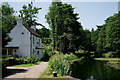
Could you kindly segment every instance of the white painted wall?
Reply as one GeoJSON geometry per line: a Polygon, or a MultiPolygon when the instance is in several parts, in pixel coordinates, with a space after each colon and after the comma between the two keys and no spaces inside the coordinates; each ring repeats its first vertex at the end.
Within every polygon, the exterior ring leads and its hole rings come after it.
{"type": "Polygon", "coordinates": [[[8,46],[19,46],[19,48],[20,49],[16,50],[16,54],[21,57],[26,57],[26,56],[30,57],[30,55],[34,54],[38,57],[41,58],[42,56],[43,55],[41,50],[43,49],[36,49],[36,47],[41,48],[42,47],[41,38],[37,37],[36,36],[31,34],[24,26],[22,22],[23,22],[23,19],[19,17],[17,20],[17,24],[11,31],[9,35],[12,39],[12,41],[8,43],[7,47],[8,46]],[[37,54],[37,51],[39,51],[39,54],[37,54]]]}
{"type": "Polygon", "coordinates": [[[22,23],[23,19],[22,18],[18,18],[17,24],[11,31],[9,35],[12,39],[11,43],[10,41],[9,44],[6,46],[19,46],[19,48],[16,53],[20,56],[22,57],[29,56],[30,56],[30,32],[24,27],[22,23]]]}
{"type": "Polygon", "coordinates": [[[32,40],[31,38],[32,42],[32,49],[31,53],[36,55],[37,57],[41,58],[43,55],[41,50],[43,49],[36,49],[36,47],[41,48],[42,47],[41,38],[37,37],[34,35],[32,35],[32,40]],[[39,56],[37,52],[39,51],[39,56]]]}

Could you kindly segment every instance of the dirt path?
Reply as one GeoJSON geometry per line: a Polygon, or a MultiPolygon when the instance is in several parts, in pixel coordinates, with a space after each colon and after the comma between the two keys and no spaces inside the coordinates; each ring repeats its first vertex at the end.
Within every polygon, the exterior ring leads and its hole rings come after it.
{"type": "Polygon", "coordinates": [[[39,65],[37,65],[30,67],[8,67],[6,68],[12,71],[13,71],[14,74],[11,75],[4,78],[40,78],[38,77],[42,74],[39,73],[42,73],[48,66],[48,62],[44,62],[40,63],[39,65]]]}

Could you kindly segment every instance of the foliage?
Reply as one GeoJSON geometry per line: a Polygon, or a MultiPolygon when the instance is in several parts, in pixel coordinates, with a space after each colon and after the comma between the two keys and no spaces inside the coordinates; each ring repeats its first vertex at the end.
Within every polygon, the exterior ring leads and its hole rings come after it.
{"type": "MultiPolygon", "coordinates": [[[[8,34],[13,27],[14,29],[14,27],[16,24],[16,20],[14,15],[13,15],[15,11],[14,10],[11,6],[10,8],[10,5],[7,3],[2,3],[1,8],[0,6],[0,10],[1,14],[0,12],[1,16],[0,14],[1,18],[0,16],[0,22],[2,22],[2,47],[3,47],[8,44],[6,43],[12,40],[11,39],[8,35],[8,34]]],[[[0,26],[0,28],[1,28],[1,27],[0,26]]]]}
{"type": "Polygon", "coordinates": [[[11,67],[27,67],[36,65],[41,63],[43,61],[38,61],[38,62],[25,64],[14,65],[11,67]]]}
{"type": "Polygon", "coordinates": [[[73,60],[78,58],[76,56],[72,54],[66,55],[61,54],[57,54],[53,56],[52,56],[49,61],[49,68],[51,72],[54,71],[56,71],[59,75],[63,76],[64,75],[70,75],[71,70],[70,72],[71,62],[73,60]]]}
{"type": "Polygon", "coordinates": [[[81,32],[82,28],[81,24],[76,20],[80,19],[77,17],[79,15],[76,13],[74,13],[74,8],[71,8],[73,7],[69,4],[63,4],[60,2],[52,2],[52,3],[49,8],[49,12],[47,14],[45,18],[46,18],[47,22],[49,25],[49,26],[52,30],[53,45],[53,49],[56,50],[61,51],[61,53],[68,53],[73,52],[74,54],[75,50],[78,50],[79,49],[80,41],[82,41],[81,38],[81,32]]]}
{"type": "Polygon", "coordinates": [[[97,52],[96,56],[101,57],[102,55],[108,57],[119,57],[119,54],[118,53],[120,49],[120,22],[119,24],[120,16],[120,12],[119,12],[115,14],[114,15],[109,17],[105,20],[105,24],[100,26],[96,26],[98,27],[97,30],[93,31],[92,34],[92,45],[94,45],[95,49],[96,53],[97,52]],[[108,53],[104,55],[103,53],[108,53]]]}
{"type": "Polygon", "coordinates": [[[37,30],[37,32],[41,35],[42,39],[42,43],[45,44],[49,44],[53,41],[51,41],[51,36],[50,38],[51,34],[51,30],[44,27],[42,28],[37,30]]]}
{"type": "Polygon", "coordinates": [[[40,29],[39,28],[38,32],[41,36],[43,38],[49,38],[50,36],[50,30],[44,27],[40,29]]]}
{"type": "Polygon", "coordinates": [[[92,51],[93,51],[94,46],[93,48],[91,38],[91,32],[90,31],[86,29],[87,30],[83,30],[83,39],[82,37],[83,42],[81,43],[82,45],[81,49],[82,49],[89,52],[92,51]]]}
{"type": "Polygon", "coordinates": [[[102,55],[106,58],[109,58],[113,57],[113,53],[115,52],[110,51],[112,52],[105,53],[102,55]]]}
{"type": "Polygon", "coordinates": [[[43,48],[42,53],[44,54],[42,58],[43,61],[48,61],[50,57],[54,55],[55,54],[52,49],[52,47],[49,43],[49,45],[44,44],[46,45],[43,45],[44,50],[43,48]]]}
{"type": "Polygon", "coordinates": [[[120,53],[119,55],[120,51],[120,50],[118,50],[115,52],[111,51],[107,53],[103,53],[103,55],[102,53],[103,57],[108,58],[113,58],[114,57],[115,58],[120,57],[120,53]]]}
{"type": "Polygon", "coordinates": [[[101,25],[103,26],[98,26],[98,27],[100,30],[98,35],[97,46],[96,51],[98,52],[98,56],[102,56],[102,53],[106,52],[105,51],[106,39],[106,30],[105,25],[101,25]]]}
{"type": "Polygon", "coordinates": [[[35,57],[33,54],[31,57],[22,58],[18,57],[20,58],[10,57],[3,59],[2,60],[2,66],[4,67],[16,65],[22,64],[26,64],[33,63],[33,64],[39,61],[40,61],[40,59],[35,57]]]}
{"type": "Polygon", "coordinates": [[[24,25],[28,27],[30,27],[34,25],[41,25],[41,24],[36,22],[37,20],[37,15],[35,14],[39,14],[38,13],[41,8],[39,8],[33,7],[33,3],[32,2],[27,5],[29,6],[23,5],[22,10],[20,10],[21,15],[25,16],[24,17],[23,20],[24,18],[24,25]]]}

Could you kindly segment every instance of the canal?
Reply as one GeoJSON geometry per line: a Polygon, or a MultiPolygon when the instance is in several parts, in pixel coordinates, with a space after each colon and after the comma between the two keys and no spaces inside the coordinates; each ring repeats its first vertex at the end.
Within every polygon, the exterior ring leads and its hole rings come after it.
{"type": "Polygon", "coordinates": [[[72,71],[71,76],[75,78],[78,78],[82,80],[120,80],[120,70],[118,70],[114,68],[110,67],[107,65],[106,66],[106,62],[94,60],[95,59],[81,59],[83,60],[75,61],[74,62],[72,66],[72,71]]]}

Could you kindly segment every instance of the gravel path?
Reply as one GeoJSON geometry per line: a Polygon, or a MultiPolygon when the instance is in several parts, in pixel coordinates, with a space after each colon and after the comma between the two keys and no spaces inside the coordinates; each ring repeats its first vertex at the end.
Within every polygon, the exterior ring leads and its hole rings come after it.
{"type": "Polygon", "coordinates": [[[4,78],[40,78],[38,77],[42,74],[39,73],[42,73],[48,66],[48,62],[44,62],[40,63],[39,65],[37,65],[30,67],[7,67],[8,70],[9,68],[12,72],[12,70],[16,70],[18,72],[13,72],[15,73],[11,75],[4,78]]]}

